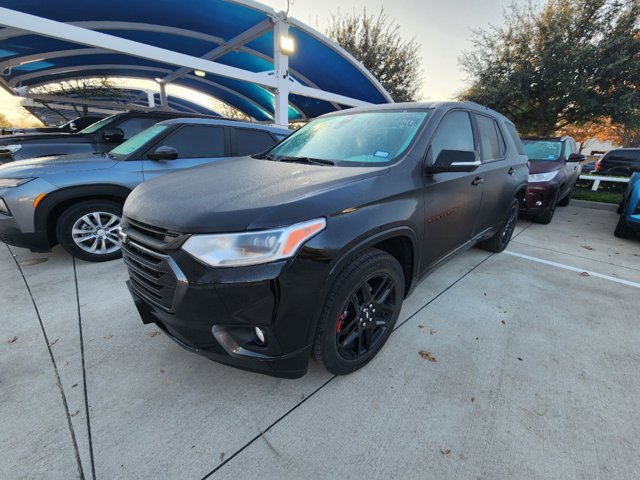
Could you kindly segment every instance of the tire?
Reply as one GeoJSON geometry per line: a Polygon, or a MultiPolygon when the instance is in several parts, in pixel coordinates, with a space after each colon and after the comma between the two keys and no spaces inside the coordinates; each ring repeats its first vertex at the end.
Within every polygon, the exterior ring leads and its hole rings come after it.
{"type": "Polygon", "coordinates": [[[573,192],[575,188],[575,183],[574,183],[567,195],[561,199],[560,200],[557,205],[561,207],[565,207],[569,205],[571,198],[573,192]]]}
{"type": "Polygon", "coordinates": [[[549,224],[552,220],[558,203],[559,191],[557,191],[554,196],[553,200],[547,208],[542,214],[534,216],[532,219],[534,222],[542,224],[549,224]]]}
{"type": "Polygon", "coordinates": [[[625,220],[626,214],[622,212],[618,220],[616,227],[614,231],[614,235],[619,238],[626,238],[624,239],[635,238],[636,232],[628,226],[625,220]]]}
{"type": "Polygon", "coordinates": [[[104,200],[92,200],[76,203],[63,212],[56,225],[56,235],[59,243],[67,252],[76,257],[91,262],[100,262],[112,260],[121,257],[121,250],[116,231],[121,222],[122,212],[122,205],[115,202],[104,200]]]}
{"type": "Polygon", "coordinates": [[[398,261],[387,253],[374,249],[369,249],[352,259],[349,263],[335,279],[328,293],[320,318],[313,346],[313,357],[330,372],[336,375],[348,374],[366,365],[381,349],[389,337],[398,318],[404,297],[404,273],[398,261]]]}
{"type": "Polygon", "coordinates": [[[496,253],[502,252],[508,245],[511,239],[516,226],[520,207],[520,201],[517,199],[513,199],[510,205],[506,218],[502,221],[498,230],[493,236],[483,241],[479,245],[480,247],[488,251],[496,253]]]}

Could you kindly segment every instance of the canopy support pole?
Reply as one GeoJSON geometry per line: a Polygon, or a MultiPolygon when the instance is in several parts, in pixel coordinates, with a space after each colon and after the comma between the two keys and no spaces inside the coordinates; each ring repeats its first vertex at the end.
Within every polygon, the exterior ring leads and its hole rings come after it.
{"type": "Polygon", "coordinates": [[[148,90],[146,91],[148,104],[149,108],[151,108],[155,107],[155,103],[154,92],[150,90],[148,90]]]}
{"type": "Polygon", "coordinates": [[[283,18],[277,15],[274,19],[273,50],[274,48],[274,73],[276,81],[274,105],[274,124],[288,129],[289,119],[288,115],[289,111],[289,97],[290,89],[289,68],[289,57],[281,51],[280,44],[280,37],[288,35],[289,26],[283,18]]]}

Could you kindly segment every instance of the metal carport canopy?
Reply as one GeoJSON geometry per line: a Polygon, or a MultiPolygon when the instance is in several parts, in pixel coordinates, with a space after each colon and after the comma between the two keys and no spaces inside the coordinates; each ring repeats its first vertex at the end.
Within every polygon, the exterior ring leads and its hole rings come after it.
{"type": "Polygon", "coordinates": [[[0,36],[0,84],[11,91],[17,87],[33,87],[62,80],[101,76],[158,79],[161,87],[168,82],[197,90],[217,98],[258,120],[286,124],[288,120],[310,118],[344,107],[393,102],[389,95],[371,73],[342,48],[313,29],[264,5],[249,0],[112,0],[108,2],[80,2],[69,0],[0,0],[0,36]],[[279,50],[280,36],[288,36],[294,39],[297,49],[288,56],[279,50]],[[206,73],[205,77],[195,75],[196,69],[206,73]]]}

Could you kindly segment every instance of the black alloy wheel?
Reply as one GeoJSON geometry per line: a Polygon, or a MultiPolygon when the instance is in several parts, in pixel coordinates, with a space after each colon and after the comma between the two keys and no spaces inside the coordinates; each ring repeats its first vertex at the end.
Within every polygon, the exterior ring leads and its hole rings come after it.
{"type": "Polygon", "coordinates": [[[397,291],[392,278],[385,274],[376,274],[360,284],[347,301],[338,319],[336,327],[336,346],[339,354],[345,359],[354,360],[359,358],[375,349],[377,345],[383,337],[388,328],[397,304],[397,291]]]}
{"type": "Polygon", "coordinates": [[[405,294],[405,283],[404,273],[397,259],[385,252],[371,248],[352,258],[331,284],[320,317],[313,347],[313,357],[330,372],[337,375],[349,374],[367,364],[382,348],[391,334],[400,312],[405,294]]]}
{"type": "Polygon", "coordinates": [[[480,247],[488,251],[499,253],[506,249],[512,237],[516,227],[520,208],[520,202],[517,198],[513,199],[508,211],[506,218],[500,226],[498,231],[491,237],[481,242],[480,247]]]}

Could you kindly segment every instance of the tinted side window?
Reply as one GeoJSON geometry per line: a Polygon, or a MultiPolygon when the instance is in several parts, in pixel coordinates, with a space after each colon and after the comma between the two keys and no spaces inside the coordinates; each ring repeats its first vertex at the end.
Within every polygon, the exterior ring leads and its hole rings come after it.
{"type": "Polygon", "coordinates": [[[439,125],[431,141],[431,146],[432,158],[435,161],[442,150],[450,150],[475,151],[473,132],[471,124],[471,120],[467,112],[455,111],[447,114],[439,125]]]}
{"type": "Polygon", "coordinates": [[[523,146],[519,135],[514,125],[510,123],[506,123],[507,129],[516,147],[517,152],[521,155],[525,155],[524,147],[523,146]]]}
{"type": "Polygon", "coordinates": [[[482,161],[486,162],[499,159],[502,157],[501,148],[501,140],[498,135],[499,134],[496,123],[494,120],[488,117],[480,115],[476,115],[475,117],[477,121],[480,138],[482,153],[482,161]]]}
{"type": "Polygon", "coordinates": [[[235,153],[240,156],[249,155],[262,152],[268,149],[274,145],[275,141],[268,132],[243,128],[235,128],[235,153]]]}
{"type": "Polygon", "coordinates": [[[162,146],[167,146],[175,148],[178,152],[178,158],[192,158],[215,157],[221,157],[225,155],[225,137],[224,128],[198,125],[187,125],[175,131],[164,139],[155,148],[162,146]]]}
{"type": "Polygon", "coordinates": [[[115,128],[120,128],[124,133],[124,140],[128,139],[145,129],[155,124],[161,120],[157,118],[129,118],[116,126],[115,128]]]}

